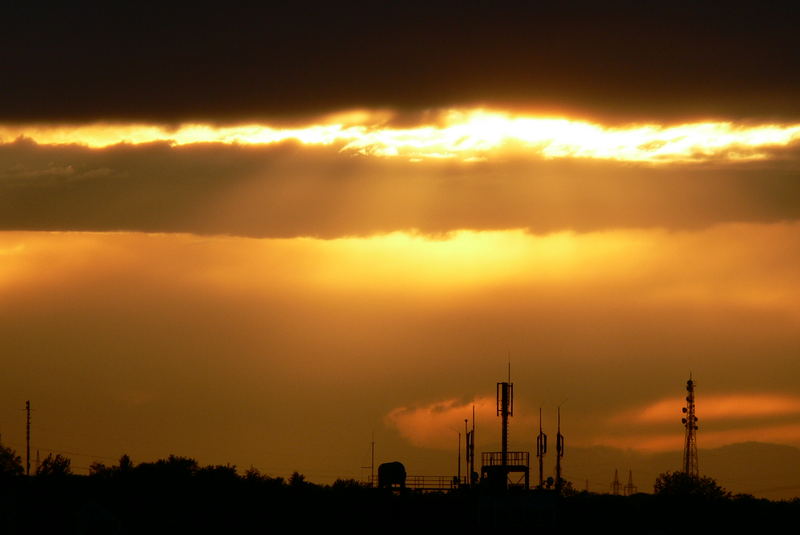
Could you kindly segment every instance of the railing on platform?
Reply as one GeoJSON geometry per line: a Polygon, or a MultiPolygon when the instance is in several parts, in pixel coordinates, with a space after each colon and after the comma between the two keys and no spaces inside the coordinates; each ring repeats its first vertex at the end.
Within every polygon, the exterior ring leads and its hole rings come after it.
{"type": "MultiPolygon", "coordinates": [[[[416,490],[425,491],[448,490],[455,489],[468,484],[468,480],[467,476],[462,476],[460,480],[457,476],[432,476],[410,475],[406,477],[406,488],[416,490]]],[[[378,487],[378,476],[368,478],[368,483],[371,483],[373,487],[378,487]]]]}
{"type": "MultiPolygon", "coordinates": [[[[529,467],[530,453],[523,451],[510,451],[506,453],[506,466],[522,466],[529,467]]],[[[481,466],[503,466],[503,452],[482,452],[481,457],[481,466]]]]}

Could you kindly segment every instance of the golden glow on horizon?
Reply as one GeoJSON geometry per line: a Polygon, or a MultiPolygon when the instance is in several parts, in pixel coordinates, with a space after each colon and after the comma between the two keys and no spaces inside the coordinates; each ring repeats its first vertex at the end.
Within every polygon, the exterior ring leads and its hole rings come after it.
{"type": "MultiPolygon", "coordinates": [[[[313,382],[343,368],[379,375],[386,360],[398,369],[422,366],[440,350],[446,359],[449,345],[475,345],[472,365],[487,356],[478,354],[494,344],[498,325],[538,325],[554,332],[555,347],[538,341],[519,356],[530,362],[562,345],[566,335],[580,341],[564,355],[578,367],[598,359],[596,331],[630,330],[640,336],[632,317],[662,322],[649,344],[663,344],[663,332],[678,332],[688,322],[703,330],[705,321],[718,322],[728,331],[747,323],[756,341],[766,336],[790,340],[787,352],[769,348],[774,359],[791,358],[800,321],[797,304],[800,297],[798,223],[732,224],[692,231],[622,230],[586,233],[563,232],[540,236],[519,231],[457,232],[440,239],[406,233],[334,239],[263,239],[173,234],[62,232],[0,232],[0,297],[11,315],[20,311],[43,320],[41,330],[58,324],[58,314],[79,314],[90,332],[92,314],[149,314],[164,308],[162,330],[169,341],[175,338],[170,322],[193,314],[194,297],[215,310],[185,325],[214,325],[234,310],[243,311],[233,332],[247,332],[252,321],[259,335],[242,339],[259,349],[240,362],[260,363],[265,354],[279,353],[282,361],[314,362],[304,379],[313,382]],[[415,338],[417,330],[459,334],[436,339],[415,338]],[[465,341],[457,338],[467,327],[487,332],[465,341]],[[442,329],[443,319],[467,311],[467,317],[442,329]],[[308,346],[307,338],[319,337],[321,346],[308,346]],[[284,346],[271,345],[288,331],[284,346]],[[754,302],[752,295],[775,296],[754,302]],[[363,338],[363,346],[349,344],[363,338]]],[[[742,376],[726,395],[702,395],[702,448],[749,439],[800,443],[800,395],[784,384],[782,392],[740,393],[751,378],[742,376]]],[[[601,444],[641,450],[679,449],[682,438],[680,393],[667,399],[639,397],[638,411],[625,413],[621,434],[609,435],[609,414],[589,399],[572,398],[574,444],[601,444]]],[[[411,391],[385,408],[385,422],[406,440],[417,446],[448,449],[472,408],[454,381],[442,388],[453,398],[428,404],[411,391]]],[[[493,397],[477,397],[478,429],[496,426],[493,397]]],[[[533,430],[538,413],[531,398],[523,399],[513,425],[533,430]]],[[[762,344],[744,344],[740,354],[724,356],[711,365],[735,366],[762,350],[762,344]]],[[[623,358],[646,360],[648,352],[636,350],[623,358]]],[[[555,388],[545,395],[546,404],[561,398],[555,388]]],[[[787,363],[773,360],[773,368],[787,363]]]]}
{"type": "Polygon", "coordinates": [[[800,139],[800,125],[746,125],[729,122],[702,122],[671,126],[648,124],[619,127],[609,127],[576,119],[523,116],[479,109],[475,110],[448,110],[440,113],[432,123],[406,128],[388,126],[388,113],[364,111],[332,115],[314,124],[289,128],[258,124],[219,126],[207,124],[184,124],[174,128],[150,124],[126,124],[100,123],[84,125],[44,125],[0,126],[0,143],[10,143],[22,137],[43,145],[76,144],[94,148],[103,148],[122,143],[137,144],[164,142],[177,146],[205,143],[252,145],[269,145],[292,140],[308,146],[333,146],[343,153],[386,158],[402,158],[413,161],[436,159],[455,159],[463,161],[479,161],[506,156],[544,158],[583,158],[655,163],[690,162],[718,159],[731,161],[765,159],[775,147],[784,147],[800,139]]]}
{"type": "Polygon", "coordinates": [[[61,270],[92,270],[91,265],[102,261],[112,267],[129,260],[128,250],[145,250],[174,258],[176,248],[193,261],[187,265],[158,262],[158,270],[184,269],[179,276],[207,287],[251,294],[271,290],[276,283],[289,287],[301,286],[316,291],[435,296],[483,292],[489,288],[512,287],[537,288],[540,296],[599,294],[610,288],[627,288],[627,300],[649,307],[723,304],[751,309],[779,311],[799,320],[796,304],[800,290],[792,261],[800,252],[786,245],[795,242],[799,224],[747,225],[729,224],[693,233],[669,232],[662,230],[621,230],[583,233],[561,232],[538,236],[519,230],[495,231],[458,231],[437,240],[428,236],[403,233],[324,240],[312,238],[260,239],[217,236],[202,237],[183,234],[14,232],[0,234],[0,283],[0,292],[30,277],[60,277],[64,272],[35,269],[41,263],[61,262],[61,270]],[[690,269],[684,262],[685,258],[694,258],[690,269]],[[268,279],[256,275],[270,272],[268,279]]]}

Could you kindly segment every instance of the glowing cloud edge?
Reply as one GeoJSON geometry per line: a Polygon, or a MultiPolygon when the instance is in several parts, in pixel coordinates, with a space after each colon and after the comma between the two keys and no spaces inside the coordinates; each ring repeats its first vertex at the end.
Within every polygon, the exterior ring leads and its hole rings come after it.
{"type": "Polygon", "coordinates": [[[472,162],[512,156],[545,159],[579,158],[660,164],[682,162],[702,162],[712,160],[737,161],[761,160],[769,157],[774,149],[788,146],[800,140],[800,124],[781,125],[777,124],[747,125],[726,121],[690,123],[670,126],[645,124],[611,127],[577,119],[521,115],[501,111],[452,109],[442,111],[426,124],[401,128],[391,126],[389,113],[364,111],[330,115],[312,124],[290,127],[271,126],[267,124],[245,124],[230,126],[190,123],[171,128],[160,125],[100,123],[80,125],[0,125],[0,143],[7,144],[22,138],[43,145],[75,144],[97,149],[120,144],[141,144],[162,142],[174,147],[203,143],[254,146],[271,145],[291,141],[310,146],[330,146],[345,154],[384,158],[402,158],[412,161],[447,159],[472,162]]]}

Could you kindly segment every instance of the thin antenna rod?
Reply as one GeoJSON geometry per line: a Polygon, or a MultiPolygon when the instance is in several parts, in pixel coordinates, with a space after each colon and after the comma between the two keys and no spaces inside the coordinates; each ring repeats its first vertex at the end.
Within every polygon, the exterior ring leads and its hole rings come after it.
{"type": "Polygon", "coordinates": [[[475,406],[473,402],[472,411],[472,420],[471,443],[470,458],[470,462],[469,471],[470,469],[469,480],[471,486],[473,483],[473,476],[475,469],[474,462],[475,464],[475,431],[476,427],[475,406]]]}
{"type": "Polygon", "coordinates": [[[370,482],[370,486],[374,488],[374,465],[375,453],[375,449],[374,430],[371,437],[371,463],[370,467],[371,471],[370,482]]]}
{"type": "Polygon", "coordinates": [[[30,401],[28,400],[25,407],[26,413],[26,475],[30,476],[30,446],[31,424],[31,412],[30,401]]]}
{"type": "Polygon", "coordinates": [[[459,430],[458,434],[457,461],[457,479],[458,485],[460,485],[461,477],[461,433],[459,430]]]}
{"type": "Polygon", "coordinates": [[[561,460],[564,455],[564,437],[561,433],[560,428],[560,405],[557,410],[557,425],[556,448],[556,475],[555,488],[557,492],[561,492],[563,484],[563,481],[561,475],[561,460]]]}
{"type": "MultiPolygon", "coordinates": [[[[470,448],[470,435],[468,425],[468,418],[464,418],[465,429],[464,433],[465,441],[465,458],[464,456],[465,464],[465,468],[467,472],[467,476],[464,481],[468,484],[471,475],[470,468],[469,450],[470,448]]],[[[460,475],[460,461],[459,459],[459,477],[460,475]]],[[[459,450],[459,456],[462,454],[459,450]]],[[[461,484],[461,481],[458,482],[461,484]]]]}

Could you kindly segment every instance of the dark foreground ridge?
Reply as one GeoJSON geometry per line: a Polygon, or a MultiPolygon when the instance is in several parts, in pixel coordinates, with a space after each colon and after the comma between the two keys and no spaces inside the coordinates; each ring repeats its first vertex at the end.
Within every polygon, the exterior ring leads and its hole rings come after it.
{"type": "Polygon", "coordinates": [[[124,455],[117,466],[94,465],[90,476],[69,474],[69,465],[52,458],[34,477],[7,472],[0,477],[0,533],[123,533],[269,533],[281,528],[302,532],[326,531],[414,533],[443,532],[490,532],[498,528],[512,528],[535,532],[587,533],[610,529],[617,533],[677,533],[688,527],[713,533],[750,531],[762,532],[770,526],[789,525],[800,513],[800,500],[775,502],[744,495],[730,496],[706,477],[701,485],[688,488],[682,474],[663,474],[658,493],[616,496],[566,490],[563,495],[547,490],[492,492],[484,488],[464,488],[445,493],[413,493],[371,488],[354,480],[340,480],[326,486],[310,483],[298,472],[288,479],[269,477],[252,468],[240,476],[233,465],[200,466],[194,459],[174,456],[154,462],[135,465],[124,455]]]}

